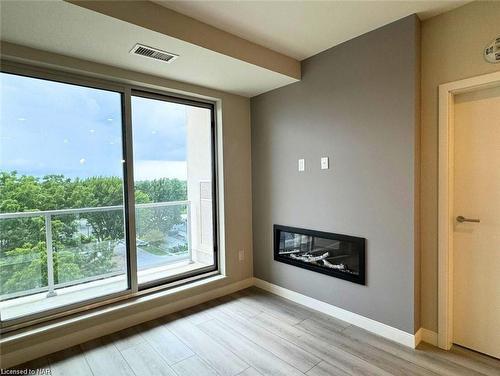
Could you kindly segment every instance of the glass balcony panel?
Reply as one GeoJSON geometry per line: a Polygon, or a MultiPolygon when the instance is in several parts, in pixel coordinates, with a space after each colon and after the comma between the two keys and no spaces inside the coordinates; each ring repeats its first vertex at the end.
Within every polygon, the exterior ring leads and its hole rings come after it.
{"type": "Polygon", "coordinates": [[[1,300],[47,290],[47,264],[45,235],[45,225],[43,217],[38,216],[30,218],[16,218],[0,220],[0,294],[1,300]]]}
{"type": "Polygon", "coordinates": [[[137,246],[138,270],[143,271],[147,269],[160,267],[168,265],[178,261],[189,259],[188,220],[188,203],[179,204],[165,203],[167,206],[155,207],[150,207],[138,206],[136,210],[137,246]]]}
{"type": "MultiPolygon", "coordinates": [[[[127,269],[125,239],[123,219],[123,207],[115,209],[107,209],[102,211],[72,214],[53,215],[52,219],[53,237],[54,278],[56,286],[69,286],[117,276],[126,274],[127,269]]],[[[124,286],[116,286],[118,291],[124,288],[124,286]]]]}

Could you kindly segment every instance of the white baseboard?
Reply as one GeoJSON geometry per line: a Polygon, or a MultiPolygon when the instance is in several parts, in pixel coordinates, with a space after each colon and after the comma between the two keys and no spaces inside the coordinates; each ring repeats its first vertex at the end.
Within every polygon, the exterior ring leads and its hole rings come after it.
{"type": "Polygon", "coordinates": [[[10,367],[35,358],[76,345],[94,338],[100,337],[125,328],[134,325],[214,299],[254,285],[265,290],[326,314],[411,348],[415,348],[419,341],[423,341],[435,345],[437,341],[437,333],[422,328],[414,335],[360,315],[270,283],[256,278],[249,278],[244,280],[214,288],[207,287],[205,292],[174,301],[163,303],[151,302],[146,310],[139,310],[128,316],[126,308],[121,312],[117,312],[118,316],[108,311],[109,317],[98,323],[93,319],[94,328],[91,324],[76,324],[72,330],[58,331],[56,326],[42,336],[37,333],[33,336],[23,334],[15,339],[2,338],[1,344],[2,367],[10,367]],[[38,341],[41,336],[45,338],[42,347],[38,341]]]}
{"type": "Polygon", "coordinates": [[[283,297],[305,306],[349,323],[373,333],[411,348],[415,348],[418,345],[417,340],[418,332],[414,335],[374,320],[332,305],[296,292],[270,283],[254,277],[254,285],[267,291],[283,297]]]}

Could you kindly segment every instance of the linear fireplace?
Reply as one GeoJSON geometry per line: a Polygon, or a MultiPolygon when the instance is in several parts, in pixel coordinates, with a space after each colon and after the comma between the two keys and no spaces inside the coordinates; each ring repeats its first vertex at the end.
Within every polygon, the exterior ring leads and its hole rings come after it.
{"type": "Polygon", "coordinates": [[[274,225],[274,260],[304,268],[360,284],[365,284],[365,239],[346,235],[324,232],[278,225],[274,225]]]}

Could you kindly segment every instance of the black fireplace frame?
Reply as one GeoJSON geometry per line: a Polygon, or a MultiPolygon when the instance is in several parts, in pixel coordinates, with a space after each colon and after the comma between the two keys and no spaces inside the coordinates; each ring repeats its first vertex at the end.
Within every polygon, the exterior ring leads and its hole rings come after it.
{"type": "Polygon", "coordinates": [[[274,260],[302,268],[350,281],[357,284],[366,285],[366,239],[364,238],[341,234],[332,233],[293,227],[274,224],[273,226],[274,244],[274,260]],[[346,273],[332,269],[326,269],[317,265],[309,264],[300,261],[285,257],[279,255],[280,231],[286,232],[290,232],[299,234],[349,242],[354,244],[355,248],[359,253],[359,274],[357,275],[346,273]]]}

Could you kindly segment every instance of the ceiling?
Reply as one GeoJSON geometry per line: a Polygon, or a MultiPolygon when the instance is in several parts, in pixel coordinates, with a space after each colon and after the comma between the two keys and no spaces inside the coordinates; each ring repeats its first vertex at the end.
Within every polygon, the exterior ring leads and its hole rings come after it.
{"type": "Polygon", "coordinates": [[[296,82],[300,74],[300,60],[408,15],[418,13],[421,18],[429,17],[469,2],[467,1],[283,1],[176,1],[156,0],[152,2],[81,2],[69,0],[9,1],[0,0],[0,37],[2,41],[130,70],[250,97],[296,82]],[[137,42],[181,55],[172,64],[165,64],[128,53],[137,42]],[[290,62],[296,65],[299,74],[294,75],[275,68],[278,61],[290,62]],[[107,7],[108,12],[97,10],[100,6],[107,7]]]}
{"type": "Polygon", "coordinates": [[[470,2],[462,0],[430,1],[385,1],[381,0],[363,1],[212,1],[184,1],[153,0],[157,3],[238,36],[296,59],[302,60],[341,43],[416,12],[422,20],[447,11],[470,2]]]}
{"type": "Polygon", "coordinates": [[[250,97],[297,81],[298,80],[279,73],[182,40],[65,2],[64,1],[0,1],[0,36],[2,41],[109,65],[215,89],[250,97]],[[181,55],[172,64],[166,64],[128,53],[137,42],[181,55]]]}

